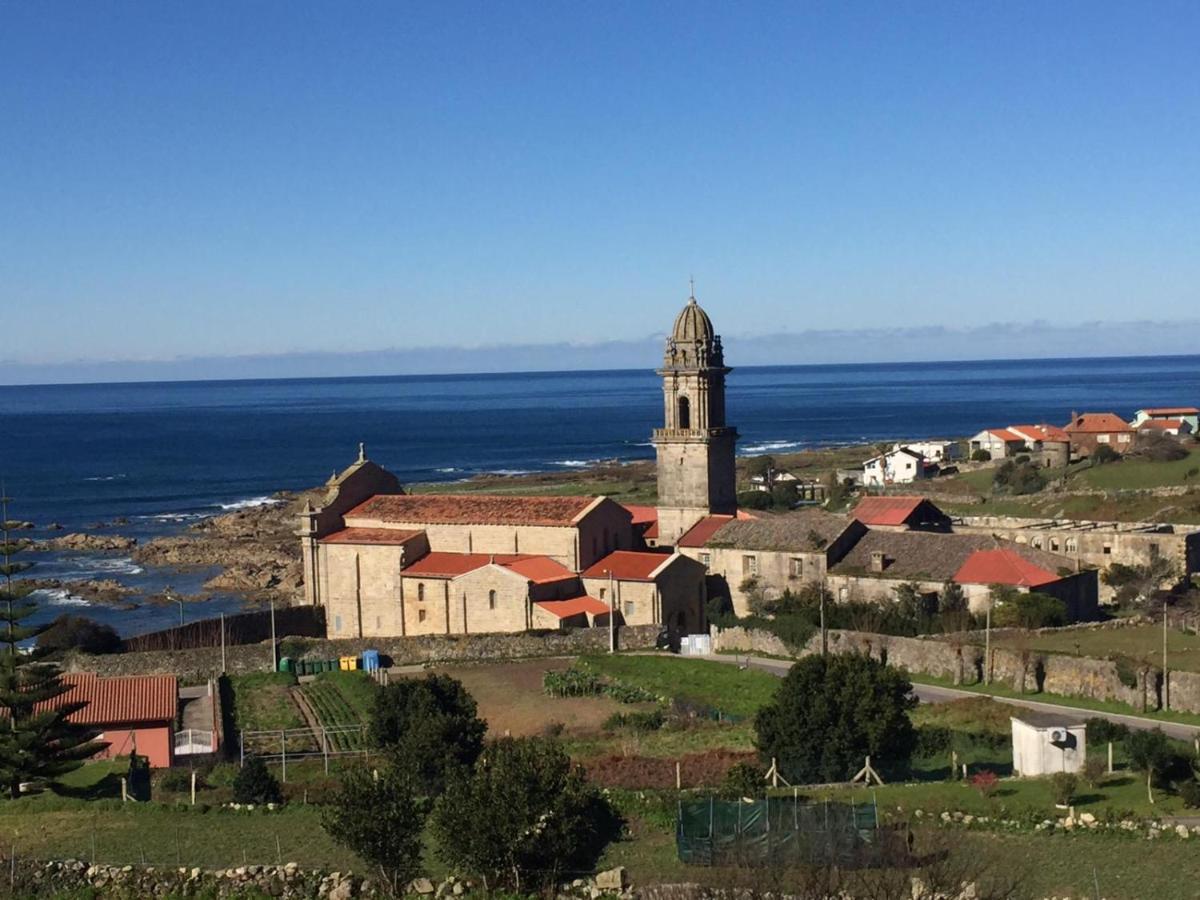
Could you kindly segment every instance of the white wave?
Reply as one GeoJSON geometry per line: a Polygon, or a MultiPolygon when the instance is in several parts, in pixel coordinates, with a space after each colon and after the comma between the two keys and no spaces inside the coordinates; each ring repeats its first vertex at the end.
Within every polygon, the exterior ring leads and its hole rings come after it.
{"type": "Polygon", "coordinates": [[[274,505],[282,503],[281,499],[264,496],[250,498],[225,504],[218,504],[222,510],[231,511],[274,505]]]}
{"type": "Polygon", "coordinates": [[[444,474],[450,474],[457,473],[463,471],[461,468],[457,467],[449,466],[451,467],[443,467],[435,469],[436,472],[444,474]]]}
{"type": "Polygon", "coordinates": [[[171,513],[148,514],[133,517],[140,520],[146,520],[168,522],[183,522],[208,517],[211,513],[199,512],[169,512],[171,513]]]}
{"type": "Polygon", "coordinates": [[[598,464],[600,460],[589,460],[568,459],[556,461],[552,464],[569,468],[586,468],[598,464]]]}
{"type": "Polygon", "coordinates": [[[70,566],[73,576],[120,575],[135,575],[143,573],[144,569],[128,557],[110,558],[81,557],[63,559],[61,563],[70,566]]]}
{"type": "Polygon", "coordinates": [[[489,471],[485,474],[503,476],[517,476],[533,474],[533,470],[521,469],[498,469],[489,471]]]}
{"type": "Polygon", "coordinates": [[[746,445],[740,448],[741,454],[757,454],[775,451],[795,449],[805,446],[805,442],[799,441],[791,441],[777,440],[775,441],[765,441],[758,444],[746,445]]]}
{"type": "Polygon", "coordinates": [[[628,446],[643,447],[652,447],[656,445],[651,441],[643,441],[641,442],[626,442],[628,446]]]}
{"type": "Polygon", "coordinates": [[[39,595],[45,598],[47,604],[58,606],[86,606],[90,605],[86,600],[79,596],[75,595],[64,589],[41,589],[31,593],[31,596],[39,595]]]}
{"type": "Polygon", "coordinates": [[[128,477],[123,473],[119,473],[112,475],[87,477],[83,480],[90,482],[107,482],[111,481],[122,480],[128,477]]]}

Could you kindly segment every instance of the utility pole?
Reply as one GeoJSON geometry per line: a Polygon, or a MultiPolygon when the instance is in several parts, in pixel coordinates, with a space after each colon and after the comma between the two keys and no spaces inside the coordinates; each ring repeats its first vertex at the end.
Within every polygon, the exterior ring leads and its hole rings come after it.
{"type": "Polygon", "coordinates": [[[275,606],[274,601],[272,598],[270,605],[271,644],[271,666],[269,671],[274,672],[277,668],[278,661],[276,658],[276,637],[275,606]]]}
{"type": "Polygon", "coordinates": [[[614,580],[613,573],[610,568],[607,572],[609,577],[609,599],[610,603],[609,630],[609,650],[610,654],[615,653],[616,649],[615,626],[615,603],[614,580]]]}
{"type": "Polygon", "coordinates": [[[220,614],[221,644],[222,675],[227,672],[226,652],[225,619],[224,612],[220,614]]]}
{"type": "Polygon", "coordinates": [[[1167,600],[1164,596],[1163,605],[1163,635],[1162,658],[1162,703],[1163,709],[1168,708],[1169,704],[1168,650],[1168,621],[1167,600]]]}
{"type": "Polygon", "coordinates": [[[993,597],[989,595],[988,602],[986,609],[985,628],[985,648],[984,675],[984,683],[990,685],[991,666],[990,645],[991,614],[994,601],[993,597]]]}
{"type": "Polygon", "coordinates": [[[820,616],[821,648],[821,654],[823,658],[828,655],[828,647],[826,623],[825,613],[826,595],[826,590],[823,583],[819,585],[820,596],[820,602],[819,606],[820,616]]]}

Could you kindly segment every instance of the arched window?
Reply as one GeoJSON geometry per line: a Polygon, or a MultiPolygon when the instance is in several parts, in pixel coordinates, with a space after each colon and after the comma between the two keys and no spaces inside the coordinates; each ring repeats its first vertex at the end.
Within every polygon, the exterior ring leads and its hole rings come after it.
{"type": "Polygon", "coordinates": [[[417,598],[419,602],[424,601],[425,597],[425,587],[423,583],[419,583],[417,587],[417,598]]]}
{"type": "Polygon", "coordinates": [[[1078,541],[1074,538],[1066,538],[1066,552],[1078,552],[1078,541]]]}
{"type": "Polygon", "coordinates": [[[681,429],[690,429],[690,403],[689,398],[685,396],[678,397],[678,404],[677,427],[681,429]]]}
{"type": "Polygon", "coordinates": [[[496,590],[489,590],[488,599],[489,609],[494,610],[496,607],[496,590]]]}

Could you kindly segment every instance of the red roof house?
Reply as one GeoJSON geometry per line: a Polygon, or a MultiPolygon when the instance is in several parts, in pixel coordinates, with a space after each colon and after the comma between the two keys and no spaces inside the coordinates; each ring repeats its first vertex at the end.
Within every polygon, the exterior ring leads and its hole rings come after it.
{"type": "Polygon", "coordinates": [[[949,526],[950,520],[939,508],[926,498],[918,496],[877,496],[862,498],[852,512],[852,516],[864,525],[873,528],[916,529],[943,529],[949,526]]]}
{"type": "Polygon", "coordinates": [[[67,716],[69,722],[95,728],[107,746],[97,757],[104,758],[137,754],[147,757],[152,767],[163,768],[172,765],[174,753],[174,730],[179,701],[177,680],[174,675],[103,677],[90,673],[69,673],[62,676],[67,691],[39,706],[43,709],[53,709],[81,702],[87,705],[67,716]]]}
{"type": "Polygon", "coordinates": [[[1123,419],[1112,413],[1087,413],[1075,416],[1064,428],[1070,439],[1072,454],[1078,457],[1088,457],[1101,445],[1107,445],[1119,453],[1124,453],[1131,447],[1135,432],[1123,419]]]}
{"type": "Polygon", "coordinates": [[[1060,576],[1043,568],[1028,560],[1012,549],[999,548],[990,550],[977,550],[970,555],[955,574],[952,579],[959,584],[999,584],[1017,587],[1037,588],[1060,580],[1060,576]]]}

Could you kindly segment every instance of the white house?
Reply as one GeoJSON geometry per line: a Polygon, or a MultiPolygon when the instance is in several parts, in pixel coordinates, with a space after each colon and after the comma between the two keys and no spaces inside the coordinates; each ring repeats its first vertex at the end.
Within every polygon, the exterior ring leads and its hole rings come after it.
{"type": "Polygon", "coordinates": [[[1006,428],[984,430],[969,439],[969,447],[972,454],[982,450],[990,454],[992,459],[999,459],[1014,455],[1029,449],[1027,440],[1021,435],[1006,428]]]}
{"type": "Polygon", "coordinates": [[[1180,432],[1177,428],[1174,433],[1189,433],[1194,434],[1200,431],[1200,408],[1194,407],[1168,407],[1164,408],[1147,408],[1138,410],[1130,424],[1135,429],[1140,429],[1143,424],[1149,421],[1175,420],[1185,422],[1189,427],[1188,431],[1180,432]]]}
{"type": "Polygon", "coordinates": [[[900,447],[870,459],[863,464],[863,485],[868,486],[881,486],[891,484],[902,484],[925,478],[925,461],[920,453],[907,447],[900,447]]]}
{"type": "Polygon", "coordinates": [[[1019,715],[1011,717],[1013,748],[1013,774],[1029,777],[1047,775],[1059,772],[1079,772],[1086,758],[1086,725],[1059,715],[1023,709],[1019,715]]]}
{"type": "Polygon", "coordinates": [[[922,441],[899,443],[893,444],[893,451],[905,448],[921,454],[924,460],[931,463],[939,463],[944,461],[960,459],[962,455],[960,442],[954,441],[929,440],[931,441],[922,441]]]}

